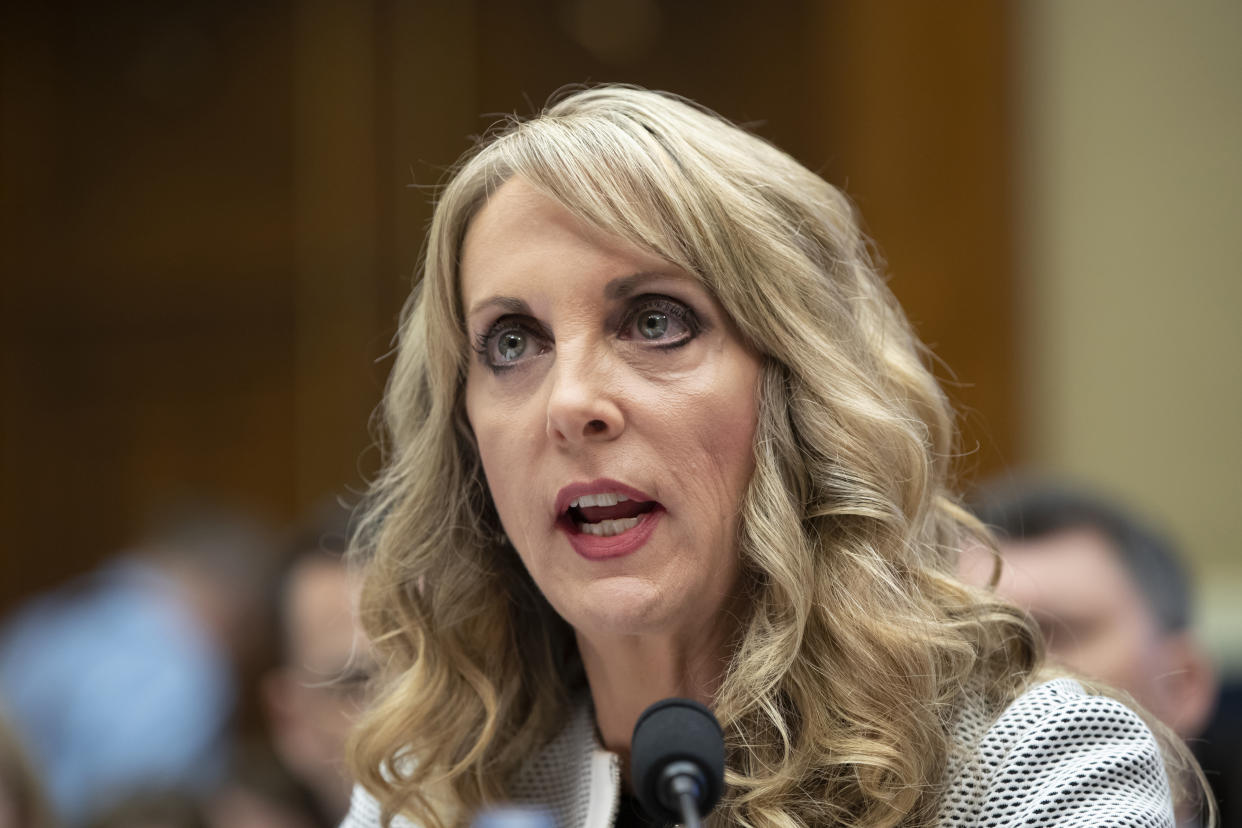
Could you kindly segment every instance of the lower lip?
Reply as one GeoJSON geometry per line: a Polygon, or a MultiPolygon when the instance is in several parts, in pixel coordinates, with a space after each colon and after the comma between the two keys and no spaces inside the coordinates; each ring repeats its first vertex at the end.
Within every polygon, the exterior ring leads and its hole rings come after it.
{"type": "Polygon", "coordinates": [[[574,522],[566,516],[558,523],[558,527],[566,534],[573,549],[582,557],[594,561],[621,557],[631,554],[643,546],[649,538],[665,510],[658,508],[639,516],[639,523],[630,529],[612,536],[604,537],[582,532],[574,522]]]}

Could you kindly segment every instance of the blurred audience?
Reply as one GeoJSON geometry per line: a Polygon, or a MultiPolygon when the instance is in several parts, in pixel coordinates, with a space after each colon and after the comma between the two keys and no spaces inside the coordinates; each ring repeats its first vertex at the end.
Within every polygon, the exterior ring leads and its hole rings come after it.
{"type": "Polygon", "coordinates": [[[205,809],[198,797],[178,790],[153,790],[134,793],[106,808],[91,819],[85,828],[214,828],[207,818],[205,809]]]}
{"type": "Polygon", "coordinates": [[[274,754],[267,743],[251,739],[239,744],[234,756],[228,780],[208,798],[205,810],[211,828],[321,828],[324,824],[317,804],[307,788],[294,778],[274,754]]]}
{"type": "MultiPolygon", "coordinates": [[[[1044,631],[1050,658],[1078,672],[1123,689],[1184,738],[1198,736],[1212,711],[1217,689],[1213,667],[1191,630],[1191,593],[1188,577],[1173,546],[1166,538],[1114,505],[1096,497],[1053,485],[1014,482],[982,489],[975,502],[975,513],[998,533],[1004,563],[997,591],[1031,613],[1044,631]]],[[[977,583],[987,582],[993,563],[989,555],[966,555],[962,569],[977,583]]]]}
{"type": "Polygon", "coordinates": [[[0,716],[0,828],[54,828],[55,824],[49,807],[44,797],[42,787],[20,741],[3,716],[0,716]]]}
{"type": "Polygon", "coordinates": [[[211,504],[181,504],[156,518],[138,545],[97,570],[20,608],[0,632],[0,694],[47,785],[56,813],[66,824],[77,825],[140,791],[177,790],[193,796],[212,790],[223,778],[230,749],[228,727],[237,697],[237,671],[262,641],[255,633],[274,547],[266,527],[246,516],[211,504]]]}
{"type": "Polygon", "coordinates": [[[337,825],[347,811],[352,784],[344,769],[344,744],[371,672],[368,645],[354,614],[356,595],[343,557],[348,537],[348,511],[335,504],[325,504],[311,516],[303,529],[296,534],[276,584],[275,598],[271,601],[276,647],[276,665],[261,677],[261,697],[272,745],[281,762],[312,797],[320,825],[337,825]]]}
{"type": "MultiPolygon", "coordinates": [[[[995,591],[1031,613],[1044,632],[1050,658],[1087,677],[1096,678],[1125,691],[1195,747],[1227,817],[1229,804],[1220,760],[1208,758],[1208,747],[1219,740],[1232,741],[1236,734],[1205,734],[1219,695],[1216,672],[1192,628],[1192,590],[1181,556],[1166,536],[1120,506],[1098,496],[1052,482],[1011,478],[980,488],[971,504],[981,520],[997,532],[1003,565],[995,591]]],[[[960,570],[968,581],[982,585],[991,579],[996,561],[990,551],[976,547],[963,553],[960,570]]]]}

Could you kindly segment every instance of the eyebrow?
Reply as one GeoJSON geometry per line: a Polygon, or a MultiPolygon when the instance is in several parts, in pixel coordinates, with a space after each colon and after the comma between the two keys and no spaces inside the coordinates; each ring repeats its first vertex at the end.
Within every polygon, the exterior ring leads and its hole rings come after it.
{"type": "Polygon", "coordinates": [[[497,295],[480,301],[471,306],[467,314],[467,319],[472,318],[484,309],[494,306],[513,314],[530,314],[530,309],[526,302],[516,297],[497,295]]]}
{"type": "Polygon", "coordinates": [[[688,281],[687,277],[672,273],[653,271],[644,271],[610,280],[605,287],[605,298],[616,300],[626,298],[638,291],[641,286],[647,282],[664,279],[688,281]]]}
{"type": "MultiPolygon", "coordinates": [[[[686,277],[675,274],[655,271],[643,271],[610,280],[605,286],[604,291],[605,298],[612,300],[624,299],[638,292],[645,283],[659,279],[686,280],[686,277]]],[[[524,300],[513,296],[495,295],[479,301],[472,305],[467,313],[467,319],[472,318],[486,308],[495,307],[512,314],[531,314],[529,306],[524,300]]]]}

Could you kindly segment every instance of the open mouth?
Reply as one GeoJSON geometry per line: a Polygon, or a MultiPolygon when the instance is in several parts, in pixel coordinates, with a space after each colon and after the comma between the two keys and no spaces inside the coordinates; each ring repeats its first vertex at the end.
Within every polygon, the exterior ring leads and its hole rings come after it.
{"type": "Polygon", "coordinates": [[[611,493],[584,495],[572,500],[563,517],[563,522],[577,532],[602,537],[611,537],[622,533],[637,526],[645,516],[655,511],[661,505],[656,501],[641,501],[631,499],[624,495],[611,493]]]}

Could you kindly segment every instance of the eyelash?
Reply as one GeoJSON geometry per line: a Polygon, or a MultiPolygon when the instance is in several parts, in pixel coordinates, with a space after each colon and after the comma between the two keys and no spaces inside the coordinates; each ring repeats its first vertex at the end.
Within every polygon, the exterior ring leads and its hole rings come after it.
{"type": "Polygon", "coordinates": [[[507,315],[499,318],[483,333],[479,333],[475,335],[473,347],[482,362],[495,373],[515,368],[518,363],[502,364],[494,363],[490,357],[490,353],[494,339],[504,333],[511,331],[520,331],[532,339],[547,339],[546,335],[541,331],[524,322],[521,317],[507,315]]]}
{"type": "MultiPolygon", "coordinates": [[[[665,314],[682,325],[688,333],[673,342],[645,346],[660,350],[674,350],[687,344],[700,334],[703,326],[693,309],[681,301],[657,294],[638,296],[622,318],[617,334],[626,339],[634,322],[642,313],[654,310],[665,314]]],[[[508,331],[519,331],[536,340],[546,340],[550,338],[542,329],[532,325],[521,316],[505,315],[494,321],[485,332],[474,334],[473,349],[483,364],[496,374],[517,367],[519,363],[496,363],[492,361],[490,353],[496,337],[508,331]]]]}
{"type": "Polygon", "coordinates": [[[648,311],[658,311],[677,321],[686,328],[687,334],[671,342],[647,346],[663,350],[671,350],[684,346],[698,336],[701,330],[701,325],[695,312],[682,302],[658,295],[639,296],[633,305],[623,318],[619,333],[628,334],[630,328],[638,317],[648,311]]]}

